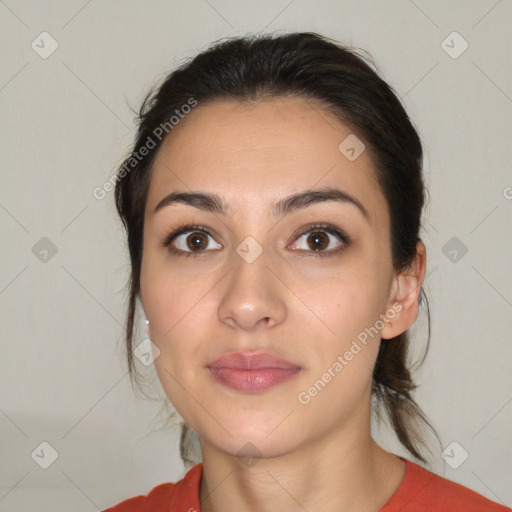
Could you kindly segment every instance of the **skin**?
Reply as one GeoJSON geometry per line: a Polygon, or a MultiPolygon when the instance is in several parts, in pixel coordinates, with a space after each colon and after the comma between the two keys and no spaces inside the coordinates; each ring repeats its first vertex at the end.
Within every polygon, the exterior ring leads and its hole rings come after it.
{"type": "MultiPolygon", "coordinates": [[[[406,472],[402,461],[379,446],[370,435],[370,395],[372,374],[380,344],[408,329],[417,317],[419,292],[425,274],[426,256],[424,244],[418,242],[416,260],[405,273],[394,272],[391,257],[389,213],[387,203],[378,185],[368,150],[351,162],[337,148],[352,131],[310,100],[290,97],[247,103],[221,101],[197,106],[172,132],[159,151],[153,169],[146,206],[141,275],[141,299],[149,324],[151,339],[161,352],[154,364],[165,392],[183,419],[199,434],[203,456],[203,475],[200,492],[202,512],[233,510],[299,510],[378,511],[397,490],[406,472]],[[302,367],[301,372],[291,379],[260,393],[237,392],[218,383],[204,366],[226,352],[268,350],[302,367]],[[306,406],[296,398],[322,376],[351,345],[357,335],[373,324],[395,304],[400,310],[306,406]],[[355,205],[331,201],[314,204],[278,219],[269,214],[274,203],[292,193],[332,186],[358,199],[368,212],[368,221],[355,205]],[[195,257],[177,256],[161,243],[173,229],[189,224],[203,225],[215,233],[204,240],[205,250],[195,257]],[[153,212],[163,197],[173,191],[217,193],[231,208],[227,215],[203,211],[190,205],[176,203],[153,212]],[[331,256],[318,257],[300,228],[315,223],[329,223],[345,232],[352,240],[348,247],[324,231],[331,256]],[[264,250],[254,262],[248,264],[235,250],[247,236],[252,236],[264,250]]],[[[192,230],[174,240],[174,245],[187,251],[186,238],[198,230],[192,230]]]]}

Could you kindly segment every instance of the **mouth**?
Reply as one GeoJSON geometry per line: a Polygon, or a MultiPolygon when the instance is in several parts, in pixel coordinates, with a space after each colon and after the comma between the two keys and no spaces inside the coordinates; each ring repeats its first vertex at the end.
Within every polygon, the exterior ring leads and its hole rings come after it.
{"type": "Polygon", "coordinates": [[[252,393],[261,392],[284,382],[292,378],[303,369],[295,364],[271,354],[263,352],[256,353],[229,353],[224,355],[205,366],[217,382],[234,390],[252,393]]]}

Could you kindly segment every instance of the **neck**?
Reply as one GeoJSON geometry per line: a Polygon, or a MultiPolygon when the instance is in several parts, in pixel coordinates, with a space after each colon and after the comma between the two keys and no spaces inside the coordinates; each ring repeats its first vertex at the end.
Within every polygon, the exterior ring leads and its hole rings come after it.
{"type": "Polygon", "coordinates": [[[203,459],[203,476],[200,490],[201,512],[217,512],[231,510],[257,511],[262,512],[280,510],[294,511],[313,510],[334,510],[346,512],[376,512],[388,501],[399,486],[405,474],[405,465],[399,458],[382,449],[371,437],[368,420],[368,428],[360,430],[351,427],[332,432],[307,445],[276,457],[255,459],[250,464],[224,452],[201,440],[203,459]]]}

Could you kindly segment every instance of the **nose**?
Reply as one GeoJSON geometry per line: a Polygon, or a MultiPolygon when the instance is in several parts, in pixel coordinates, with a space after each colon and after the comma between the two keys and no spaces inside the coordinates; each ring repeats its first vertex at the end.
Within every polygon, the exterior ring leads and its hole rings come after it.
{"type": "Polygon", "coordinates": [[[237,254],[233,254],[234,266],[224,282],[221,299],[218,308],[218,316],[220,321],[234,329],[238,328],[247,331],[252,331],[265,327],[269,328],[281,324],[286,319],[286,307],[284,298],[286,289],[282,282],[275,276],[276,272],[268,267],[269,262],[265,251],[254,261],[249,263],[237,254]]]}

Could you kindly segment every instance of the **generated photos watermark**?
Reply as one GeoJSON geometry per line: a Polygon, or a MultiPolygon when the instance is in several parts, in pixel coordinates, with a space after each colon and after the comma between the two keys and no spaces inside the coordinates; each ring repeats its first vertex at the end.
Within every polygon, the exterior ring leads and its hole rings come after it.
{"type": "Polygon", "coordinates": [[[343,355],[339,355],[335,361],[327,369],[308,389],[300,392],[297,397],[299,402],[303,405],[309,404],[311,400],[321,392],[331,380],[337,376],[362,349],[361,345],[366,346],[369,340],[374,338],[384,328],[385,324],[394,318],[402,309],[402,305],[398,303],[394,303],[392,307],[387,310],[385,314],[381,314],[374,324],[370,327],[368,327],[361,331],[353,341],[349,349],[345,351],[343,355]]]}
{"type": "Polygon", "coordinates": [[[161,124],[153,130],[152,135],[148,136],[144,144],[138,148],[138,150],[131,153],[130,157],[126,159],[124,164],[117,173],[113,175],[100,186],[94,188],[93,193],[94,198],[98,200],[102,200],[106,197],[107,193],[113,190],[116,183],[132,171],[157,145],[157,141],[161,142],[166,135],[170,133],[191,110],[199,104],[195,98],[189,98],[186,104],[175,110],[174,114],[165,122],[161,124]]]}

